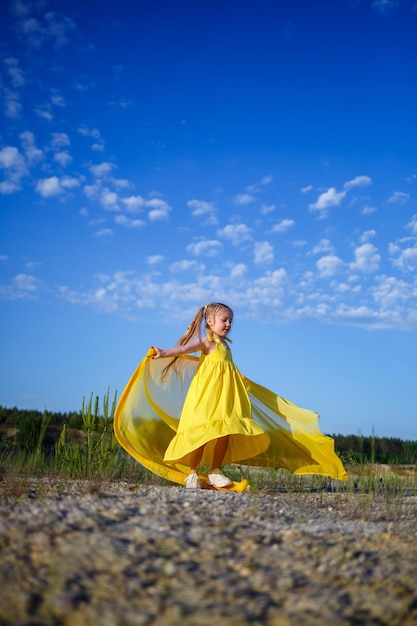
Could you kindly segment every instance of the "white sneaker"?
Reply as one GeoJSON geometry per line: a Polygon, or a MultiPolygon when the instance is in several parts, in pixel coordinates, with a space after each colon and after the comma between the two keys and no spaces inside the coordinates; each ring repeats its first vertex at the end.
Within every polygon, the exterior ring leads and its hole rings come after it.
{"type": "Polygon", "coordinates": [[[210,485],[221,488],[227,487],[232,485],[232,481],[228,478],[219,470],[215,470],[208,474],[208,481],[210,485]]]}
{"type": "Polygon", "coordinates": [[[201,484],[197,473],[193,472],[188,475],[185,480],[185,487],[189,489],[197,489],[201,488],[201,484]]]}

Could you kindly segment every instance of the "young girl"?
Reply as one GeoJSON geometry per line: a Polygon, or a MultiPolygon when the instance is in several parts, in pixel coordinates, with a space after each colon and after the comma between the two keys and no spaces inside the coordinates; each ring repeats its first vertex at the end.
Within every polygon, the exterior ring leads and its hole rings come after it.
{"type": "Polygon", "coordinates": [[[319,414],[303,409],[242,376],[233,362],[228,342],[234,314],[227,305],[215,302],[199,309],[186,332],[174,347],[164,350],[152,347],[133,375],[121,397],[116,410],[114,423],[115,433],[120,444],[137,460],[150,470],[167,479],[190,488],[208,487],[223,490],[242,491],[247,488],[247,480],[236,483],[222,473],[221,466],[237,462],[249,465],[283,467],[295,474],[320,474],[347,481],[346,471],[334,451],[333,440],[323,435],[318,426],[319,414]],[[201,329],[204,320],[206,336],[202,338],[201,329]],[[208,466],[207,476],[200,470],[208,466]],[[200,359],[190,354],[200,352],[200,359]]]}

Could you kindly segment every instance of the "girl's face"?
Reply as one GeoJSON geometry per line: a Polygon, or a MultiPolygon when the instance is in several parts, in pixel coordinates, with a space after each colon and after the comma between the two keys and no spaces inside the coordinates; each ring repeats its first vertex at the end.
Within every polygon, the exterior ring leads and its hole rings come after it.
{"type": "Polygon", "coordinates": [[[231,309],[222,309],[217,312],[215,316],[211,317],[210,315],[207,320],[207,324],[213,335],[221,338],[227,336],[231,329],[233,319],[233,315],[231,309]]]}

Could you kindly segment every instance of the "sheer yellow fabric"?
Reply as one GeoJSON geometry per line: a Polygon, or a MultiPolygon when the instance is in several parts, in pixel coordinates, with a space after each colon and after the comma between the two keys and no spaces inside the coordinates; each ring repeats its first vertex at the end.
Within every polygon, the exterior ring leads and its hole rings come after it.
{"type": "Polygon", "coordinates": [[[162,381],[162,371],[170,359],[152,359],[153,351],[149,351],[136,370],[124,390],[117,406],[114,421],[115,434],[122,447],[147,469],[168,480],[182,485],[189,472],[189,453],[206,443],[202,465],[210,465],[216,438],[229,434],[229,444],[224,463],[238,462],[245,465],[287,468],[292,474],[315,474],[328,476],[340,480],[347,480],[347,474],[340,460],[335,453],[333,440],[321,433],[318,424],[319,414],[300,407],[241,375],[232,360],[230,350],[219,347],[208,356],[185,356],[178,359],[177,367],[170,369],[167,378],[162,381]]]}

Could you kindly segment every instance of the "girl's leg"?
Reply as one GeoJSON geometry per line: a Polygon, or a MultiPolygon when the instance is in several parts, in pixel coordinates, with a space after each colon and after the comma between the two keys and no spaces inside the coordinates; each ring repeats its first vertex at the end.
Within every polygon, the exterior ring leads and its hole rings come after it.
{"type": "Polygon", "coordinates": [[[200,464],[203,454],[204,449],[204,445],[190,453],[190,468],[192,472],[196,472],[200,464]]]}
{"type": "Polygon", "coordinates": [[[227,435],[218,439],[215,446],[213,455],[212,470],[219,469],[222,464],[228,447],[229,441],[229,435],[227,435]]]}
{"type": "Polygon", "coordinates": [[[193,451],[190,455],[190,473],[185,480],[185,484],[186,488],[195,489],[201,488],[201,486],[197,471],[201,461],[204,449],[204,446],[201,447],[193,451]]]}
{"type": "Polygon", "coordinates": [[[218,439],[214,448],[212,466],[208,474],[208,483],[219,488],[224,488],[229,487],[233,484],[231,480],[222,474],[219,467],[222,465],[229,443],[229,436],[225,436],[218,439]]]}

